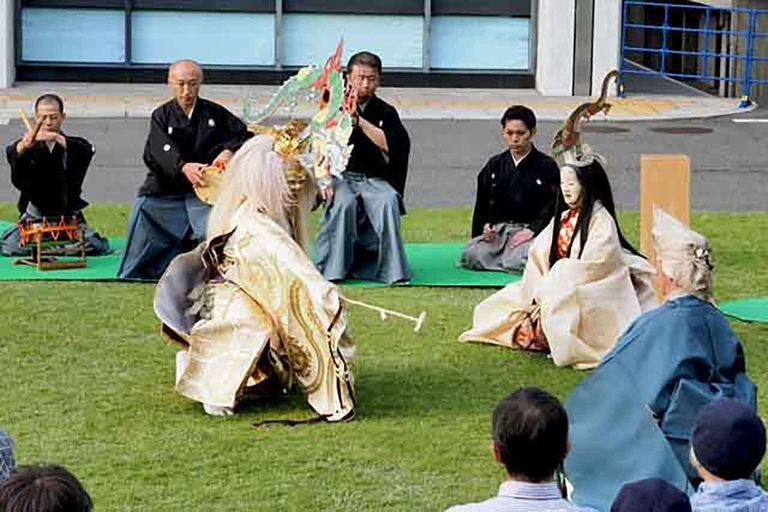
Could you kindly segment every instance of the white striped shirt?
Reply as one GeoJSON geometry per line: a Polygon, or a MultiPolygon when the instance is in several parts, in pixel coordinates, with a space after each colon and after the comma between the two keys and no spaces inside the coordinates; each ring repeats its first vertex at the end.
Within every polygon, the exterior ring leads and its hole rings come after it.
{"type": "Polygon", "coordinates": [[[532,512],[536,511],[559,512],[585,512],[592,509],[579,508],[563,498],[559,489],[554,482],[540,483],[530,483],[507,480],[500,485],[498,496],[482,502],[455,506],[450,508],[445,512],[532,512]]]}

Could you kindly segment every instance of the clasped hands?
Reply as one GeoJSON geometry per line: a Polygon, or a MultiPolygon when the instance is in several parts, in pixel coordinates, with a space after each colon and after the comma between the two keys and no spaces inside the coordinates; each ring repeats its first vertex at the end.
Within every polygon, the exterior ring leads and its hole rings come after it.
{"type": "MultiPolygon", "coordinates": [[[[514,234],[508,243],[513,248],[532,239],[534,235],[533,231],[527,229],[523,229],[514,234]]],[[[493,241],[496,237],[496,231],[490,223],[486,223],[483,228],[483,239],[487,242],[493,241]]]]}
{"type": "MultiPolygon", "coordinates": [[[[199,163],[185,163],[182,167],[181,172],[183,173],[193,186],[204,186],[203,172],[202,170],[209,165],[199,163]]],[[[213,161],[212,166],[217,167],[222,170],[226,168],[233,154],[233,152],[225,148],[213,161]]]]}

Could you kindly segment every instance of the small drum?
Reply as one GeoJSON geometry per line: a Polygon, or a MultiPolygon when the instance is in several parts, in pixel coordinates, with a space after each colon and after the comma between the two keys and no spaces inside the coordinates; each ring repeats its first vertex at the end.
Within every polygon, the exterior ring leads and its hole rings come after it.
{"type": "Polygon", "coordinates": [[[210,166],[202,168],[202,175],[203,185],[196,185],[193,187],[195,193],[200,200],[210,205],[213,205],[218,197],[224,180],[224,173],[227,171],[216,166],[210,166]]]}

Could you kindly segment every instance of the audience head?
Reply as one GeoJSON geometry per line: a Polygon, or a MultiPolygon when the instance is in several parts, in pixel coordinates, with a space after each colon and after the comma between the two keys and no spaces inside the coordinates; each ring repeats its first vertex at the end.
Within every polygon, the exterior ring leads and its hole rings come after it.
{"type": "Polygon", "coordinates": [[[90,512],[92,508],[92,501],[86,490],[74,475],[61,466],[53,465],[23,466],[13,472],[8,480],[0,485],[0,512],[90,512]]]}
{"type": "Polygon", "coordinates": [[[691,438],[691,459],[703,480],[727,480],[748,479],[758,466],[766,451],[766,430],[761,420],[751,406],[731,400],[720,400],[711,403],[702,408],[694,422],[691,438]]]}
{"type": "Polygon", "coordinates": [[[610,512],[691,512],[691,507],[688,496],[681,490],[661,479],[653,478],[630,483],[623,486],[613,502],[610,512]]]}
{"type": "Polygon", "coordinates": [[[712,286],[712,271],[713,267],[711,250],[707,239],[698,233],[690,229],[658,206],[654,206],[654,217],[652,233],[656,260],[657,274],[656,279],[660,289],[665,297],[676,291],[682,291],[693,295],[705,301],[711,301],[713,297],[712,286]]]}
{"type": "Polygon", "coordinates": [[[38,97],[35,102],[35,114],[36,122],[42,124],[42,129],[49,132],[56,133],[60,132],[64,121],[66,117],[64,110],[64,104],[62,98],[55,94],[47,93],[38,97]]]}
{"type": "Polygon", "coordinates": [[[492,448],[495,459],[504,465],[509,476],[516,480],[537,483],[551,480],[566,456],[569,448],[568,433],[568,418],[565,410],[557,398],[538,388],[521,388],[514,392],[499,403],[493,414],[492,436],[493,434],[492,448]]]}
{"type": "Polygon", "coordinates": [[[168,83],[178,104],[187,113],[193,108],[199,95],[199,91],[203,81],[203,72],[202,68],[196,61],[189,59],[176,60],[169,68],[168,75],[168,83]]]}
{"type": "Polygon", "coordinates": [[[2,429],[0,429],[0,482],[8,478],[9,475],[15,466],[14,454],[13,453],[13,442],[9,435],[2,429]]]}
{"type": "Polygon", "coordinates": [[[515,156],[522,157],[531,150],[533,138],[536,133],[536,117],[532,110],[527,107],[520,105],[515,105],[507,109],[504,113],[501,119],[501,136],[507,146],[515,156]]]}
{"type": "Polygon", "coordinates": [[[367,101],[370,97],[374,95],[380,83],[382,72],[382,62],[379,56],[366,50],[353,55],[349,60],[347,66],[347,71],[350,82],[357,87],[357,98],[360,103],[367,101]]]}

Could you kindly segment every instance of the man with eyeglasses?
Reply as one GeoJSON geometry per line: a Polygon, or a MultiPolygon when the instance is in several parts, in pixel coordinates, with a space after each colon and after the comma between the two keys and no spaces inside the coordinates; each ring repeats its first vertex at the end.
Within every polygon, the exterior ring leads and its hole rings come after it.
{"type": "Polygon", "coordinates": [[[405,213],[403,199],[410,148],[410,138],[395,109],[375,94],[381,80],[382,62],[378,55],[365,51],[351,56],[347,67],[348,79],[357,90],[357,112],[352,119],[354,129],[349,141],[353,147],[343,179],[334,179],[332,185],[321,190],[327,206],[316,244],[316,264],[325,278],[334,282],[349,278],[373,280],[389,283],[407,281],[412,275],[406,260],[400,229],[400,216],[405,213]]]}
{"type": "MultiPolygon", "coordinates": [[[[6,147],[6,154],[11,170],[11,182],[20,192],[18,207],[21,221],[35,222],[44,219],[57,222],[63,216],[68,219],[74,216],[85,231],[85,247],[87,255],[97,255],[111,252],[107,239],[88,227],[82,211],[88,204],[81,196],[84,179],[95,152],[93,145],[83,138],[67,135],[61,130],[66,117],[62,98],[54,94],[45,94],[37,98],[35,105],[35,126],[29,126],[26,135],[6,147]]],[[[30,253],[29,246],[20,246],[20,236],[17,224],[2,233],[2,253],[7,256],[22,256],[30,253]]]]}

